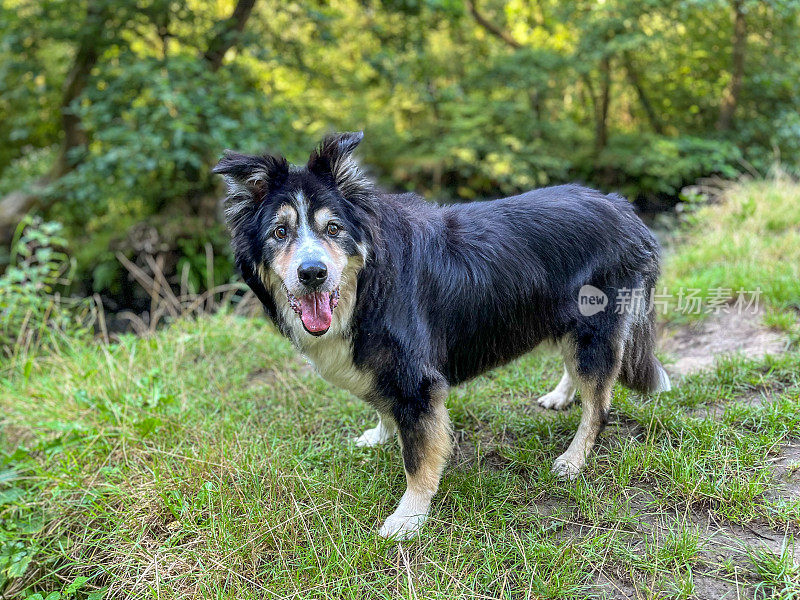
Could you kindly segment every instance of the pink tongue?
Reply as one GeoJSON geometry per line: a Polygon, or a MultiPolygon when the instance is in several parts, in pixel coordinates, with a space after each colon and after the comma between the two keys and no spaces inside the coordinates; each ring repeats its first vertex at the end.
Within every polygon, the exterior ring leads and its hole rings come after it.
{"type": "Polygon", "coordinates": [[[332,318],[332,312],[330,304],[330,293],[315,292],[298,298],[301,310],[301,319],[307,329],[312,332],[318,332],[327,330],[331,326],[332,318]]]}

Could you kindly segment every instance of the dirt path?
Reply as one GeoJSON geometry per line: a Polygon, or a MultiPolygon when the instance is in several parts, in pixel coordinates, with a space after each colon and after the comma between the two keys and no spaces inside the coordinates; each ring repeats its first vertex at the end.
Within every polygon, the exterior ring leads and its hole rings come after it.
{"type": "Polygon", "coordinates": [[[666,328],[662,334],[658,348],[670,358],[664,366],[670,374],[679,377],[712,366],[716,357],[726,354],[740,352],[749,358],[760,358],[767,354],[775,354],[785,351],[787,346],[787,337],[784,333],[770,329],[763,325],[763,312],[752,315],[722,314],[711,316],[700,323],[674,328],[666,328]]]}

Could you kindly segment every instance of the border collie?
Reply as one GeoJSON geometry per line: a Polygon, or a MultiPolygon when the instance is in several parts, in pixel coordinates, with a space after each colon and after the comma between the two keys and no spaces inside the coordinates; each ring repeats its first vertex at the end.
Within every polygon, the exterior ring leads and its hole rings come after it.
{"type": "Polygon", "coordinates": [[[644,394],[669,390],[669,379],[654,353],[655,329],[653,314],[643,302],[633,302],[623,310],[614,309],[625,290],[653,290],[659,271],[659,246],[626,199],[576,185],[549,187],[502,199],[445,206],[434,205],[413,194],[383,193],[364,175],[352,155],[364,134],[344,133],[326,137],[304,166],[292,166],[282,156],[226,153],[213,172],[225,176],[228,188],[225,210],[237,267],[276,325],[315,366],[322,377],[362,398],[378,411],[379,423],[354,441],[361,446],[376,446],[398,435],[408,487],[396,509],[379,530],[382,536],[406,539],[415,536],[425,520],[451,449],[451,428],[445,401],[450,387],[517,358],[547,339],[557,343],[565,363],[564,375],[554,390],[538,400],[545,408],[564,409],[579,389],[582,395],[582,416],[576,435],[566,451],[554,461],[554,473],[572,479],[581,471],[609,412],[615,379],[644,394]],[[586,288],[595,291],[598,306],[583,311],[578,297],[586,288]]]}

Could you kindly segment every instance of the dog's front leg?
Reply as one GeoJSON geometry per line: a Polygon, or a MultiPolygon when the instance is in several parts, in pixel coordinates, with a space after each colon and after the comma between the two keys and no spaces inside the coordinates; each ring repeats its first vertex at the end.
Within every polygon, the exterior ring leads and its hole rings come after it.
{"type": "Polygon", "coordinates": [[[377,426],[374,428],[366,430],[363,434],[354,440],[356,445],[360,447],[374,447],[385,443],[391,440],[396,431],[393,417],[379,413],[379,420],[377,426]]]}
{"type": "Polygon", "coordinates": [[[397,404],[394,411],[401,445],[407,484],[407,488],[397,508],[380,529],[380,536],[403,540],[415,537],[427,518],[432,498],[437,491],[443,470],[452,448],[452,440],[449,417],[444,403],[447,393],[446,386],[437,386],[433,392],[411,402],[397,404]]]}

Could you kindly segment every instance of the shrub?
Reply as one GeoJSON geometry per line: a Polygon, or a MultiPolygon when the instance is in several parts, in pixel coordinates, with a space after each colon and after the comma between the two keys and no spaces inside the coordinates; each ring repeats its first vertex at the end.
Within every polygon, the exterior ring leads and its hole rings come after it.
{"type": "Polygon", "coordinates": [[[17,229],[11,252],[11,261],[6,271],[0,278],[0,349],[4,355],[13,355],[22,352],[27,352],[43,343],[50,343],[58,333],[68,333],[72,335],[85,335],[91,330],[92,300],[61,297],[61,292],[70,284],[74,264],[65,252],[66,241],[62,236],[62,226],[55,222],[46,222],[36,217],[27,217],[17,229]]]}

